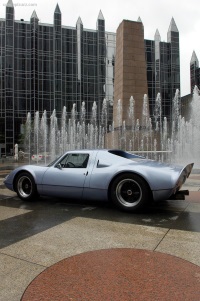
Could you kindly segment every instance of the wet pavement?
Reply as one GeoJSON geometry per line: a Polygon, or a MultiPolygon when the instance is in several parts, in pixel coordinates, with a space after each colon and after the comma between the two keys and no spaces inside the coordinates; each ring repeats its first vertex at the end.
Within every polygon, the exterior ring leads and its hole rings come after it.
{"type": "Polygon", "coordinates": [[[73,202],[52,198],[40,198],[31,203],[22,202],[13,192],[6,189],[2,183],[5,175],[9,171],[0,169],[0,301],[74,300],[80,301],[85,300],[124,300],[200,300],[200,175],[199,171],[194,171],[184,185],[183,189],[189,189],[190,195],[184,200],[168,201],[147,207],[143,212],[133,214],[120,212],[107,202],[73,202]]]}

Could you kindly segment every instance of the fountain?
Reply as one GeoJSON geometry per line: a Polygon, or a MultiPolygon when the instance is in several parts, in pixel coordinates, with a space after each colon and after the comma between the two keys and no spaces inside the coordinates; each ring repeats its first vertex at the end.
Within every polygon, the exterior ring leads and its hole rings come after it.
{"type": "Polygon", "coordinates": [[[67,150],[93,148],[118,148],[130,151],[136,152],[149,158],[167,162],[187,163],[189,157],[191,161],[195,162],[195,166],[198,168],[200,143],[200,123],[198,114],[200,107],[200,93],[197,87],[195,87],[191,107],[191,113],[190,120],[186,121],[180,114],[180,97],[178,89],[173,100],[173,105],[172,126],[169,125],[166,117],[162,117],[162,106],[161,97],[159,92],[155,101],[154,120],[149,119],[148,102],[147,95],[144,95],[143,104],[143,112],[140,120],[135,120],[134,111],[135,113],[135,102],[133,96],[130,97],[129,114],[127,123],[121,119],[121,115],[122,105],[119,99],[117,106],[117,124],[112,123],[108,125],[107,102],[104,98],[102,109],[100,124],[97,126],[97,105],[95,101],[93,104],[90,122],[86,122],[86,115],[85,104],[83,101],[80,114],[76,111],[76,106],[74,103],[72,108],[71,113],[66,111],[66,106],[63,110],[59,129],[59,122],[56,116],[56,110],[53,111],[50,120],[49,131],[48,128],[47,113],[45,110],[40,121],[39,112],[36,112],[34,118],[34,128],[31,127],[31,116],[28,112],[25,128],[25,151],[29,153],[50,153],[49,158],[52,160],[67,150]],[[76,116],[80,115],[79,119],[76,116]]]}
{"type": "Polygon", "coordinates": [[[195,162],[194,166],[199,168],[200,166],[199,152],[200,148],[200,121],[199,117],[200,107],[200,93],[199,89],[195,86],[193,94],[192,102],[190,106],[191,111],[190,116],[190,120],[186,122],[185,118],[180,116],[181,115],[176,114],[173,127],[173,131],[171,141],[173,152],[173,158],[176,162],[181,163],[188,162],[189,157],[191,161],[195,162]]]}

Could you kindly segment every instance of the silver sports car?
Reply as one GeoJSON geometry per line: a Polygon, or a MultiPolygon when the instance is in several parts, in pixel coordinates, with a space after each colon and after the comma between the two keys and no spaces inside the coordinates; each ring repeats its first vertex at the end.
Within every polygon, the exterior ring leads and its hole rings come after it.
{"type": "Polygon", "coordinates": [[[67,199],[110,200],[118,207],[126,211],[135,211],[143,207],[145,203],[151,200],[157,201],[166,200],[170,198],[174,199],[188,193],[185,191],[179,191],[182,185],[190,174],[194,163],[191,163],[184,167],[161,163],[157,161],[150,160],[140,156],[119,150],[81,150],[77,151],[69,151],[47,166],[41,166],[27,165],[19,167],[12,171],[6,178],[4,182],[7,188],[16,192],[21,199],[25,201],[33,200],[40,195],[48,196],[63,197],[67,199]]]}

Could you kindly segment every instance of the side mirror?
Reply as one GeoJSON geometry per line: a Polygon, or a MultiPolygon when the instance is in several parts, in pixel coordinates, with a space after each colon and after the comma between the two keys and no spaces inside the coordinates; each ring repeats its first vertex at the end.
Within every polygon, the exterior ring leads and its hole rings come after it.
{"type": "Polygon", "coordinates": [[[62,170],[62,167],[60,163],[59,163],[55,165],[55,168],[57,168],[61,170],[62,170]]]}

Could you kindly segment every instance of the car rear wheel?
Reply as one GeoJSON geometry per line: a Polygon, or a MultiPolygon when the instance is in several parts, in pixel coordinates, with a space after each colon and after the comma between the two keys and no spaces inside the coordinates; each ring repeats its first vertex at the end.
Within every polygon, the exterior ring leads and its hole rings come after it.
{"type": "Polygon", "coordinates": [[[128,173],[121,175],[114,180],[111,187],[111,198],[114,204],[119,208],[125,211],[127,211],[132,212],[140,209],[143,208],[147,200],[151,196],[149,188],[146,182],[139,176],[134,174],[128,173]]]}
{"type": "Polygon", "coordinates": [[[34,180],[31,174],[27,173],[28,172],[23,172],[18,175],[16,179],[15,186],[16,192],[20,199],[27,201],[31,201],[36,197],[38,196],[36,185],[34,180]]]}

